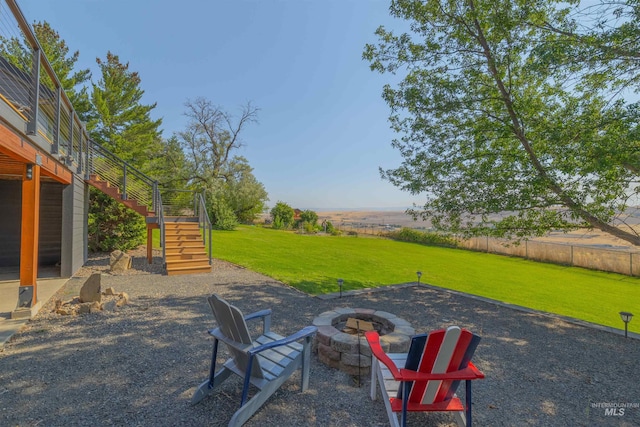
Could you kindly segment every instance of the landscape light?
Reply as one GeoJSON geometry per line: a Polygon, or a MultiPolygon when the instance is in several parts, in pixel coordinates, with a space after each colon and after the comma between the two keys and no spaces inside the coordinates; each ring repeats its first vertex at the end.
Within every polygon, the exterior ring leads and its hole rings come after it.
{"type": "Polygon", "coordinates": [[[342,278],[338,279],[338,283],[340,290],[340,298],[342,298],[342,294],[343,282],[344,282],[342,278]]]}
{"type": "Polygon", "coordinates": [[[417,271],[416,273],[418,278],[418,283],[420,283],[420,278],[421,280],[422,273],[421,271],[417,271]]]}
{"type": "Polygon", "coordinates": [[[629,337],[628,336],[628,324],[632,318],[633,316],[633,314],[629,312],[626,312],[622,311],[619,313],[622,320],[625,324],[625,338],[629,337]]]}

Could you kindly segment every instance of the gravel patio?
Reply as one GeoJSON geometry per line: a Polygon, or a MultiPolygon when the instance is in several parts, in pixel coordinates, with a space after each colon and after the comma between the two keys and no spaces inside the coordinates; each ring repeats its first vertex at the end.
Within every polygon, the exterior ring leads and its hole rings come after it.
{"type": "MultiPolygon", "coordinates": [[[[238,405],[242,386],[240,379],[227,382],[221,391],[195,406],[188,404],[194,389],[207,377],[212,340],[205,331],[215,325],[205,297],[216,292],[247,313],[266,308],[273,309],[272,328],[284,336],[310,324],[318,314],[337,307],[368,308],[390,312],[409,321],[418,333],[457,324],[483,336],[473,360],[488,378],[474,382],[473,415],[477,426],[640,426],[640,341],[570,323],[551,317],[525,312],[424,286],[394,287],[378,292],[327,300],[309,296],[269,278],[218,260],[211,274],[169,277],[157,274],[158,259],[152,267],[142,265],[128,275],[103,275],[102,286],[129,293],[132,302],[115,312],[63,317],[52,312],[54,298],[0,352],[0,426],[225,426],[238,405]],[[601,403],[629,403],[636,408],[626,408],[623,415],[606,415],[601,403]]],[[[247,426],[380,426],[389,425],[382,401],[370,401],[367,376],[359,389],[351,376],[323,365],[312,355],[310,390],[300,393],[298,372],[248,421],[247,426]]],[[[92,260],[79,276],[71,279],[56,295],[66,301],[77,295],[88,273],[101,270],[101,260],[92,260]]],[[[453,416],[446,414],[410,414],[409,425],[454,426],[453,416]]]]}

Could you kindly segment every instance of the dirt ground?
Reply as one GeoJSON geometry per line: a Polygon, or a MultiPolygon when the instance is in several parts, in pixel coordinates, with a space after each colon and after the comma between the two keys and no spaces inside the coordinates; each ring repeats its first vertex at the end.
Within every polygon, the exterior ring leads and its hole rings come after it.
{"type": "MultiPolygon", "coordinates": [[[[318,211],[319,221],[329,220],[338,228],[363,228],[365,232],[388,229],[399,227],[422,228],[428,228],[430,224],[421,220],[415,221],[403,211],[388,211],[381,210],[377,211],[318,211]]],[[[570,233],[553,232],[544,237],[532,239],[538,241],[578,245],[623,250],[634,251],[638,249],[627,242],[609,235],[599,230],[577,230],[570,233]]]]}

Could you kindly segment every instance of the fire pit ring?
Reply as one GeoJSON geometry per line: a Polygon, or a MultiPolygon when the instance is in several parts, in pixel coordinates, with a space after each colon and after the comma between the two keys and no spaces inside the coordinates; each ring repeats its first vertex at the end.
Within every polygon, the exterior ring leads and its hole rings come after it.
{"type": "Polygon", "coordinates": [[[365,337],[346,333],[336,328],[351,318],[371,322],[378,326],[382,348],[387,352],[407,352],[411,338],[415,333],[414,328],[405,320],[389,312],[363,308],[336,308],[332,310],[322,313],[313,320],[313,325],[319,328],[314,339],[314,351],[317,351],[319,360],[327,366],[338,369],[350,375],[364,375],[370,372],[371,360],[371,352],[365,337]]]}

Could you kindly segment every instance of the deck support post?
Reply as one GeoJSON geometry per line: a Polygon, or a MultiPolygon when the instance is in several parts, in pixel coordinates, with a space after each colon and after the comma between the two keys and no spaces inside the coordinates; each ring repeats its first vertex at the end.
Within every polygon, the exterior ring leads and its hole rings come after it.
{"type": "Polygon", "coordinates": [[[147,258],[148,264],[152,264],[153,260],[153,237],[152,239],[154,224],[147,223],[147,245],[146,243],[147,251],[147,258]]]}
{"type": "Polygon", "coordinates": [[[39,164],[25,164],[22,183],[21,243],[20,250],[20,282],[18,304],[11,318],[30,318],[38,308],[39,302],[37,298],[38,249],[39,235],[40,193],[40,178],[41,168],[39,164]]]}

